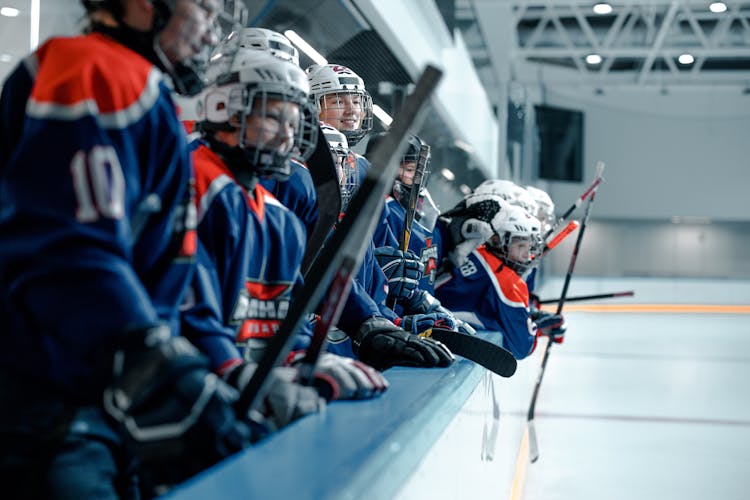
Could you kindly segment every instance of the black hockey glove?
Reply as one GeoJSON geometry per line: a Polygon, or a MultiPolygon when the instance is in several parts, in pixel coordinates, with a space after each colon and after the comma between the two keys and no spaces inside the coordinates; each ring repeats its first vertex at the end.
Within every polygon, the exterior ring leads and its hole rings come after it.
{"type": "Polygon", "coordinates": [[[381,247],[375,248],[374,254],[388,281],[388,296],[397,300],[409,296],[417,287],[424,271],[424,265],[416,255],[411,251],[404,252],[392,247],[381,247]]]}
{"type": "Polygon", "coordinates": [[[112,383],[104,392],[103,406],[105,410],[120,426],[142,463],[146,484],[175,484],[249,445],[251,441],[251,429],[236,417],[233,405],[238,396],[237,392],[208,370],[208,360],[183,337],[172,337],[168,326],[158,326],[125,334],[120,347],[114,354],[112,383]]]}
{"type": "MultiPolygon", "coordinates": [[[[268,427],[271,431],[275,431],[306,415],[319,412],[325,406],[325,401],[314,387],[305,386],[297,382],[298,373],[296,368],[285,366],[273,368],[270,374],[265,397],[251,410],[247,418],[255,422],[261,422],[268,427]]],[[[244,362],[230,368],[223,374],[223,378],[232,386],[242,392],[258,366],[252,362],[244,362]]],[[[338,386],[327,388],[328,392],[338,392],[338,386]]]]}
{"type": "Polygon", "coordinates": [[[362,324],[353,337],[355,353],[359,356],[361,360],[379,370],[384,370],[393,366],[411,366],[428,368],[433,367],[446,367],[453,363],[455,358],[447,347],[440,343],[428,338],[424,338],[408,333],[382,317],[371,317],[362,324]]]}

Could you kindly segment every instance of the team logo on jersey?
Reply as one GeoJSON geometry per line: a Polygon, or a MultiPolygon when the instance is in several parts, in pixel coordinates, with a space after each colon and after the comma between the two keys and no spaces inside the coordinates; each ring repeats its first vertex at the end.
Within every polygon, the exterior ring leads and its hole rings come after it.
{"type": "Polygon", "coordinates": [[[234,308],[232,315],[232,324],[240,324],[237,336],[237,342],[243,342],[251,338],[270,338],[276,333],[282,320],[286,317],[289,307],[292,286],[291,282],[275,282],[271,283],[247,280],[245,284],[245,288],[241,291],[234,308]]]}
{"type": "Polygon", "coordinates": [[[477,268],[471,260],[467,260],[460,266],[459,271],[463,277],[467,277],[477,273],[477,268]]]}
{"type": "Polygon", "coordinates": [[[432,238],[427,238],[425,241],[425,247],[420,252],[420,261],[425,265],[424,275],[425,277],[429,276],[429,283],[432,284],[434,283],[437,267],[438,250],[436,246],[432,246],[432,238]]]}

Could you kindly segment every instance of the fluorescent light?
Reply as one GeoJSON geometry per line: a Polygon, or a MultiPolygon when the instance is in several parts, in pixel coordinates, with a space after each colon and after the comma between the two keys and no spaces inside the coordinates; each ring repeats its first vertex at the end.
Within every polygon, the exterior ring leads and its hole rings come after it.
{"type": "Polygon", "coordinates": [[[455,139],[457,140],[454,140],[454,146],[470,154],[474,151],[473,147],[469,144],[459,139],[455,139]]]}
{"type": "Polygon", "coordinates": [[[373,104],[373,113],[387,128],[392,123],[393,119],[390,115],[377,104],[373,104]]]}
{"type": "Polygon", "coordinates": [[[39,42],[40,20],[40,0],[31,0],[30,15],[30,50],[33,51],[38,47],[39,42]]]}
{"type": "Polygon", "coordinates": [[[301,37],[297,33],[292,30],[285,30],[284,35],[298,47],[298,48],[312,59],[316,63],[322,65],[328,64],[328,60],[324,57],[311,46],[301,37]]]}
{"type": "Polygon", "coordinates": [[[450,170],[446,168],[442,168],[440,173],[446,180],[451,181],[455,180],[455,174],[450,170]]]}
{"type": "Polygon", "coordinates": [[[605,3],[598,3],[593,6],[593,9],[594,13],[601,15],[605,15],[610,13],[612,12],[612,8],[609,4],[605,3]]]}
{"type": "Polygon", "coordinates": [[[585,59],[588,64],[593,65],[599,64],[602,62],[602,58],[600,55],[596,54],[588,54],[585,59]]]}
{"type": "Polygon", "coordinates": [[[9,7],[3,7],[1,8],[0,9],[0,15],[8,17],[16,17],[19,15],[20,11],[17,9],[9,7]]]}
{"type": "Polygon", "coordinates": [[[714,2],[709,5],[709,9],[711,12],[718,13],[722,13],[726,11],[727,7],[725,3],[721,2],[714,2]]]}
{"type": "Polygon", "coordinates": [[[459,189],[463,195],[467,196],[471,194],[472,193],[472,189],[467,185],[465,184],[461,184],[459,187],[459,189]]]}
{"type": "Polygon", "coordinates": [[[678,58],[678,62],[681,64],[686,65],[692,64],[694,62],[694,58],[691,54],[685,53],[681,54],[678,58]]]}
{"type": "Polygon", "coordinates": [[[9,54],[0,54],[0,62],[6,63],[11,61],[12,60],[12,56],[9,54]]]}

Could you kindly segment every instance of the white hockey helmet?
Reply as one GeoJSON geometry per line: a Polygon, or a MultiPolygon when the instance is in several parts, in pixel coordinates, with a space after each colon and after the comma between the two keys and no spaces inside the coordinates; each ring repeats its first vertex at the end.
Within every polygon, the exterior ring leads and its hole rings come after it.
{"type": "Polygon", "coordinates": [[[328,142],[330,148],[333,155],[340,187],[341,207],[341,212],[345,211],[349,203],[356,192],[359,185],[355,160],[353,153],[349,149],[348,142],[346,136],[337,129],[325,123],[321,122],[321,128],[328,142]]]}
{"type": "Polygon", "coordinates": [[[214,54],[226,52],[228,46],[235,45],[245,48],[264,50],[281,59],[292,62],[299,67],[299,55],[298,51],[292,44],[289,39],[280,33],[269,29],[253,27],[247,27],[237,31],[231,32],[217,47],[213,53],[214,54]]]}
{"type": "Polygon", "coordinates": [[[526,189],[536,202],[538,209],[536,215],[542,224],[544,233],[554,224],[555,218],[555,206],[548,193],[541,189],[531,186],[526,186],[526,189]]]}
{"type": "Polygon", "coordinates": [[[310,93],[313,99],[321,121],[326,121],[340,130],[347,137],[350,147],[359,142],[373,127],[372,98],[365,88],[363,80],[353,71],[349,68],[341,65],[328,64],[326,65],[312,65],[305,70],[310,84],[310,93]],[[330,114],[339,110],[349,114],[343,119],[337,119],[330,114]],[[339,97],[334,100],[331,96],[339,97]]]}
{"type": "Polygon", "coordinates": [[[473,191],[477,194],[495,194],[500,196],[513,205],[520,206],[536,217],[536,212],[538,208],[532,196],[522,187],[509,180],[499,179],[491,179],[483,182],[473,191]]]}
{"type": "Polygon", "coordinates": [[[488,249],[502,258],[507,266],[511,267],[520,277],[533,267],[535,255],[540,251],[541,233],[541,226],[539,221],[520,206],[508,205],[506,209],[499,211],[492,220],[491,224],[494,234],[487,244],[488,249]]]}
{"type": "MultiPolygon", "coordinates": [[[[198,102],[197,119],[200,129],[205,132],[220,130],[229,131],[239,131],[239,145],[220,152],[228,160],[229,168],[251,171],[258,176],[270,176],[281,179],[287,178],[290,173],[289,159],[295,153],[307,159],[314,149],[317,138],[317,121],[308,96],[309,86],[303,71],[291,62],[273,56],[269,52],[226,45],[225,51],[214,55],[207,73],[209,85],[198,102]],[[258,114],[261,120],[274,120],[283,121],[287,117],[267,115],[267,107],[270,99],[293,103],[299,106],[299,115],[294,117],[293,130],[294,135],[290,145],[282,144],[283,138],[277,134],[272,142],[263,142],[261,133],[253,145],[246,143],[247,117],[258,114]]],[[[214,140],[211,147],[223,147],[214,140]]],[[[208,134],[209,141],[214,137],[208,134]]]]}

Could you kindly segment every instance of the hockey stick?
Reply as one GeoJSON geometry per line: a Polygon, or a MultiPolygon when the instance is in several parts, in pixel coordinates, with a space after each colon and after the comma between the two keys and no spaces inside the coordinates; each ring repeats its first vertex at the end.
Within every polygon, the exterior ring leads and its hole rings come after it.
{"type": "Polygon", "coordinates": [[[509,378],[515,373],[517,366],[517,361],[509,351],[493,343],[478,337],[443,328],[435,327],[419,335],[432,338],[446,345],[453,353],[464,357],[503,377],[509,378]]]}
{"type": "Polygon", "coordinates": [[[288,354],[293,344],[295,333],[308,316],[326,295],[322,310],[324,315],[320,320],[303,363],[307,368],[300,367],[300,372],[308,381],[324,344],[328,326],[336,321],[351,281],[353,272],[357,269],[374,231],[377,218],[370,216],[381,210],[387,192],[398,169],[398,160],[404,149],[406,136],[424,114],[426,104],[442,75],[441,71],[429,65],[418,80],[414,93],[408,97],[392,124],[389,132],[377,146],[372,157],[372,165],[356,194],[351,201],[346,213],[324,248],[318,253],[310,267],[304,286],[291,303],[290,308],[275,335],[271,338],[264,354],[250,380],[242,392],[236,406],[238,414],[242,415],[264,396],[264,387],[273,368],[281,364],[288,354]]]}
{"type": "Polygon", "coordinates": [[[335,165],[329,144],[320,126],[318,126],[318,139],[316,147],[307,163],[314,184],[317,197],[318,217],[316,224],[312,232],[308,237],[301,268],[303,275],[307,274],[311,263],[324,245],[330,233],[340,214],[341,204],[340,186],[335,165]]]}
{"type": "MultiPolygon", "coordinates": [[[[569,285],[577,259],[578,254],[583,236],[589,216],[591,206],[595,198],[596,190],[603,179],[602,175],[604,167],[603,162],[598,162],[596,166],[596,179],[592,185],[594,187],[590,194],[589,200],[587,204],[584,216],[573,250],[570,261],[568,270],[566,274],[563,287],[556,311],[556,315],[561,315],[569,285]]],[[[550,337],[545,348],[538,377],[533,392],[527,415],[527,424],[529,440],[529,455],[531,463],[537,462],[539,456],[538,443],[537,441],[534,422],[535,412],[535,407],[538,396],[553,342],[550,337]]]]}
{"type": "MultiPolygon", "coordinates": [[[[567,220],[570,215],[594,192],[603,179],[601,176],[597,175],[592,183],[576,201],[566,211],[563,215],[559,217],[549,230],[543,235],[543,240],[546,240],[557,228],[563,221],[567,220]]],[[[604,167],[603,162],[597,162],[596,169],[599,173],[604,167]]]]}
{"type": "MultiPolygon", "coordinates": [[[[589,295],[570,297],[566,298],[566,302],[571,302],[593,300],[610,298],[621,297],[627,297],[634,296],[634,291],[625,291],[621,292],[617,292],[600,294],[589,295]]],[[[539,300],[539,304],[547,304],[558,303],[560,300],[560,298],[556,298],[554,299],[539,300]]]]}
{"type": "Polygon", "coordinates": [[[579,221],[573,220],[568,223],[568,225],[553,238],[549,242],[545,244],[544,248],[539,257],[537,257],[533,260],[539,260],[545,256],[553,249],[557,246],[570,234],[577,229],[580,225],[579,221]]]}
{"type": "MultiPolygon", "coordinates": [[[[408,250],[413,223],[415,216],[420,193],[424,178],[424,174],[430,159],[430,146],[425,144],[421,144],[415,171],[409,197],[408,206],[405,212],[404,225],[398,248],[404,253],[408,250]]],[[[388,304],[391,309],[395,309],[397,298],[393,297],[388,304]]]]}

